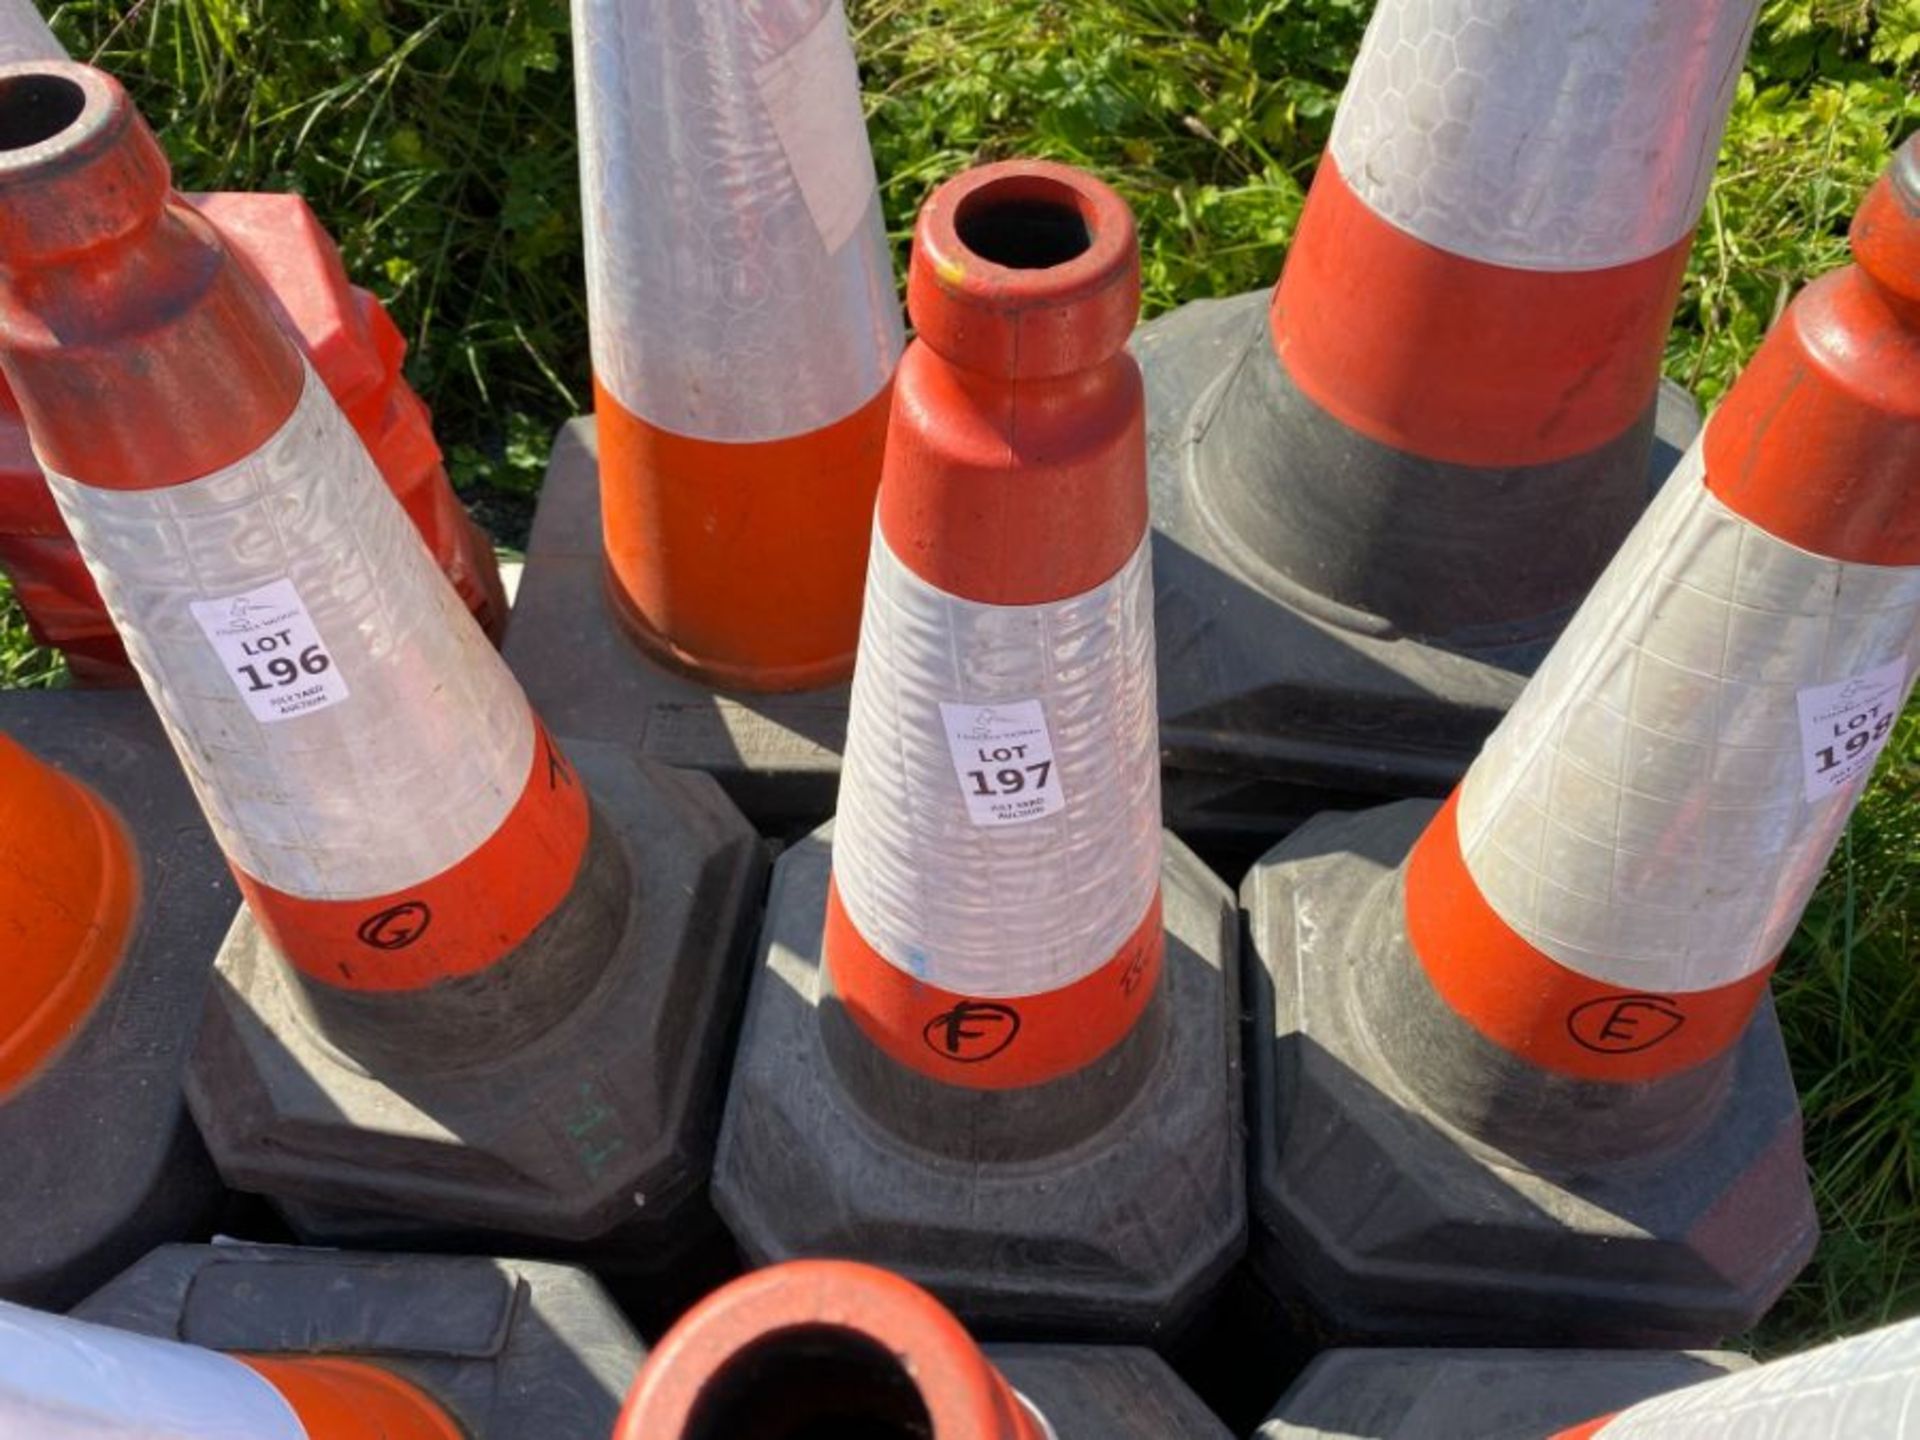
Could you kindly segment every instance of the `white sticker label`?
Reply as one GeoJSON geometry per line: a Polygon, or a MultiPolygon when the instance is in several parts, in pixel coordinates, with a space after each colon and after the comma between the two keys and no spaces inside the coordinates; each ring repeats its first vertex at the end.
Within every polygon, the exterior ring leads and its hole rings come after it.
{"type": "Polygon", "coordinates": [[[1899,718],[1909,669],[1904,657],[1842,682],[1800,690],[1797,697],[1802,739],[1806,799],[1816,802],[1847,788],[1870,772],[1899,718]]]}
{"type": "Polygon", "coordinates": [[[273,723],[322,710],[349,698],[349,690],[291,580],[283,579],[225,599],[192,602],[189,608],[256,720],[273,723]]]}
{"type": "Polygon", "coordinates": [[[957,777],[974,826],[983,827],[1025,823],[1057,812],[1067,803],[1054,762],[1053,748],[1042,701],[1031,700],[992,704],[940,703],[940,708],[957,777]]]}

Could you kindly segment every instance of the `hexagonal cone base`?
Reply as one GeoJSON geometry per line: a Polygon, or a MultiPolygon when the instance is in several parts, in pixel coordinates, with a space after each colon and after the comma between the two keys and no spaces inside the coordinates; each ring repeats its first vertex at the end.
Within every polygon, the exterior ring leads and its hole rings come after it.
{"type": "Polygon", "coordinates": [[[76,1035],[48,1064],[0,1103],[0,1298],[49,1307],[65,1307],[157,1244],[193,1235],[211,1222],[224,1192],[187,1113],[182,1087],[192,1035],[204,1002],[213,957],[238,895],[183,775],[143,694],[16,692],[0,695],[0,727],[40,757],[92,787],[125,822],[140,863],[140,909],[135,929],[113,979],[76,1035]]]}
{"type": "Polygon", "coordinates": [[[525,1261],[417,1256],[381,1256],[277,1247],[181,1245],[157,1250],[76,1308],[76,1318],[156,1337],[258,1356],[327,1356],[365,1360],[402,1377],[446,1410],[473,1440],[604,1440],[612,1431],[626,1386],[645,1353],[636,1335],[586,1271],[525,1261]]]}
{"type": "Polygon", "coordinates": [[[1744,1356],[1723,1352],[1471,1350],[1334,1350],[1316,1360],[1290,1390],[1257,1434],[1256,1440],[1539,1440],[1651,1397],[1751,1365],[1744,1356]]]}
{"type": "Polygon", "coordinates": [[[700,1208],[719,1110],[726,1042],[741,988],[765,863],[758,839],[708,778],[641,764],[618,748],[573,742],[566,747],[625,857],[632,889],[623,932],[606,938],[613,955],[587,999],[536,1040],[496,1059],[451,1070],[368,1073],[312,1029],[288,968],[242,910],[227,939],[191,1072],[188,1098],[222,1173],[234,1186],[276,1197],[367,1212],[376,1233],[382,1216],[403,1215],[430,1224],[437,1249],[477,1230],[585,1243],[618,1232],[621,1250],[672,1257],[674,1236],[700,1208]]]}
{"type": "Polygon", "coordinates": [[[1683,1346],[1712,1343],[1755,1322],[1809,1258],[1818,1233],[1802,1160],[1798,1105],[1770,1004],[1760,1008],[1698,1116],[1656,1150],[1612,1160],[1540,1153],[1538,1137],[1611,1133],[1607,1108],[1628,1090],[1644,1119],[1653,1087],[1583,1087],[1578,1093],[1515,1074],[1511,1124],[1491,1121],[1476,1138],[1457,1128],[1393,1069],[1394,1045],[1482,1046],[1487,1067],[1509,1062],[1437,1001],[1407,943],[1397,912],[1380,918],[1374,907],[1395,903],[1394,870],[1437,807],[1415,800],[1355,815],[1322,815],[1267,855],[1243,885],[1255,1043],[1249,1057],[1255,1266],[1280,1295],[1304,1302],[1328,1334],[1427,1343],[1683,1346]],[[1354,981],[1367,967],[1388,967],[1397,1013],[1358,1013],[1354,981]]]}
{"type": "Polygon", "coordinates": [[[714,1201],[753,1262],[826,1255],[860,1259],[896,1270],[935,1292],[965,1320],[987,1333],[1121,1339],[1164,1338],[1192,1317],[1242,1248],[1244,1205],[1237,1072],[1236,923],[1229,892],[1181,843],[1168,836],[1163,885],[1168,947],[1162,993],[1131,1038],[1086,1073],[1050,1085],[1002,1092],[961,1090],[913,1074],[878,1056],[824,989],[820,950],[831,849],[825,827],[783,855],[778,864],[716,1165],[714,1201]]]}

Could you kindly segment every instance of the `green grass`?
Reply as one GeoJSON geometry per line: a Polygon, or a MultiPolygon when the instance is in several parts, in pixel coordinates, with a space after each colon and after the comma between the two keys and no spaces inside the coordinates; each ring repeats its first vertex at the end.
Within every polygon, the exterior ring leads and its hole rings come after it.
{"type": "MultiPolygon", "coordinates": [[[[508,539],[518,539],[553,426],[586,405],[588,381],[565,3],[547,0],[67,0],[53,18],[72,48],[120,73],[166,138],[183,187],[297,189],[314,201],[360,279],[380,292],[414,342],[408,373],[435,409],[458,485],[508,539]]],[[[1139,213],[1148,311],[1267,284],[1279,268],[1370,4],[1358,0],[852,0],[890,226],[903,249],[913,214],[931,186],[972,162],[1014,154],[1041,154],[1091,167],[1114,182],[1139,213]]],[[[1908,716],[1795,941],[1775,988],[1807,1111],[1809,1149],[1828,1237],[1813,1268],[1755,1339],[1773,1350],[1920,1309],[1920,1046],[1920,982],[1913,944],[1920,907],[1920,722],[1908,716]]],[[[1920,122],[1920,0],[1767,0],[1668,352],[1668,370],[1710,402],[1719,396],[1799,283],[1844,261],[1846,217],[1895,144],[1920,122]]],[[[59,672],[30,646],[0,589],[0,684],[47,683],[59,672]]]]}

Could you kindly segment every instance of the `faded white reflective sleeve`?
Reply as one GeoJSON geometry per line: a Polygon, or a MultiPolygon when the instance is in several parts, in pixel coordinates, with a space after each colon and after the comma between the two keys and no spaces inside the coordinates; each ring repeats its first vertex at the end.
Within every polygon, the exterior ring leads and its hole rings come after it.
{"type": "Polygon", "coordinates": [[[287,894],[314,899],[350,899],[387,894],[439,874],[491,836],[524,790],[533,759],[533,718],[520,688],[450,587],[358,439],[309,366],[301,397],[288,421],[253,456],[212,474],[162,490],[110,491],[50,475],[51,486],[226,854],[250,876],[287,894]],[[304,614],[254,640],[214,638],[207,607],[284,616],[289,585],[304,614]],[[289,707],[277,718],[261,719],[263,703],[311,692],[314,708],[289,707]],[[297,646],[244,654],[285,632],[297,646]],[[295,665],[295,679],[283,685],[275,660],[295,665]]]}
{"type": "Polygon", "coordinates": [[[1000,607],[957,599],[925,583],[894,556],[876,526],[834,838],[835,882],[849,917],[868,943],[892,964],[940,988],[987,998],[1033,995],[1064,987],[1107,964],[1138,926],[1157,892],[1161,857],[1160,802],[1149,542],[1108,581],[1078,597],[1051,604],[1000,607]],[[1004,710],[1011,722],[999,733],[1029,735],[1032,701],[1044,716],[1047,773],[1041,774],[1034,747],[1005,761],[965,758],[944,705],[1004,710]],[[1002,824],[972,791],[1013,789],[998,780],[1003,765],[1017,776],[1013,805],[1040,789],[1058,796],[1002,824]]]}
{"type": "Polygon", "coordinates": [[[31,0],[0,0],[0,64],[11,64],[31,61],[68,59],[67,52],[54,35],[31,0]]]}
{"type": "Polygon", "coordinates": [[[902,347],[902,325],[846,20],[839,0],[784,0],[746,5],[699,0],[574,0],[573,11],[592,351],[596,377],[630,413],[675,434],[728,442],[763,441],[810,433],[854,413],[887,385],[902,347]]]}
{"type": "Polygon", "coordinates": [[[1437,248],[1496,265],[1543,270],[1594,270],[1645,258],[1675,245],[1693,229],[1701,210],[1760,0],[1380,0],[1336,116],[1330,151],[1349,187],[1377,213],[1437,248]]]}
{"type": "MultiPolygon", "coordinates": [[[[1910,664],[1920,618],[1920,570],[1841,563],[1789,546],[1729,510],[1702,483],[1702,442],[1696,442],[1471,768],[1460,793],[1459,832],[1466,865],[1492,908],[1534,947],[1581,975],[1632,989],[1695,991],[1727,985],[1773,962],[1784,947],[1865,782],[1865,776],[1809,801],[1799,695],[1805,689],[1910,664]]],[[[1905,686],[1887,704],[1896,714],[1905,686]]]]}
{"type": "Polygon", "coordinates": [[[0,1302],[0,1436],[10,1440],[310,1440],[290,1406],[266,1380],[238,1361],[204,1348],[156,1339],[0,1302]]]}
{"type": "Polygon", "coordinates": [[[1597,1440],[1920,1440],[1920,1321],[1909,1321],[1641,1402],[1621,1413],[1597,1431],[1597,1440]]]}

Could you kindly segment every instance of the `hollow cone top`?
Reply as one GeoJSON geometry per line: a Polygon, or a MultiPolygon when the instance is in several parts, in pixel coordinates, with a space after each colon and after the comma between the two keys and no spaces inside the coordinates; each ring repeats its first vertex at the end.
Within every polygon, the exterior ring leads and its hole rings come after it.
{"type": "Polygon", "coordinates": [[[795,1436],[841,1432],[919,1434],[950,1440],[1051,1440],[1051,1429],[1009,1387],[961,1325],[932,1295],[886,1271],[850,1262],[800,1261],[765,1269],[727,1286],[696,1307],[666,1336],[642,1368],[616,1431],[615,1440],[785,1440],[795,1436]]]}

